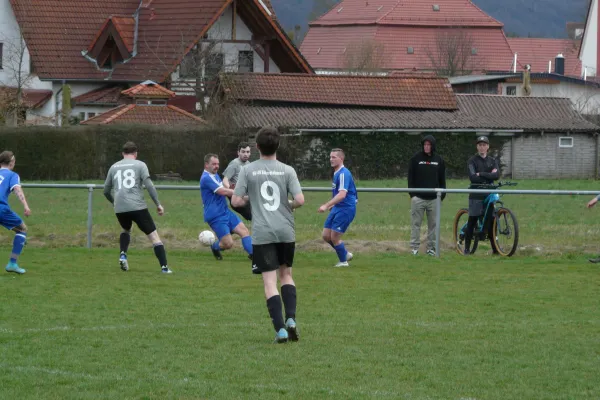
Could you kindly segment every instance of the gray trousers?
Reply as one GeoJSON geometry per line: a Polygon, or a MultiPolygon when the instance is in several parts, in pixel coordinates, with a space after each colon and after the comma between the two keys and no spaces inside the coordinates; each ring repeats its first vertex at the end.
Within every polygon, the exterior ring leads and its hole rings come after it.
{"type": "Polygon", "coordinates": [[[411,249],[419,249],[420,245],[420,231],[424,215],[427,214],[428,231],[427,238],[427,250],[435,250],[436,213],[436,200],[426,200],[422,199],[415,195],[411,200],[411,236],[410,245],[411,249]]]}

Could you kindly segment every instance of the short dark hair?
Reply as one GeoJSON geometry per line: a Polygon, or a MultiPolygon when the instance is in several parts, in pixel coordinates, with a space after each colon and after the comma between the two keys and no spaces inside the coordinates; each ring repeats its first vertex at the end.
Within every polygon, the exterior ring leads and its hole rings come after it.
{"type": "Polygon", "coordinates": [[[123,146],[123,153],[126,154],[132,154],[137,152],[138,150],[138,148],[134,142],[128,141],[123,146]]]}
{"type": "Polygon", "coordinates": [[[0,165],[9,165],[13,159],[14,157],[14,153],[11,151],[6,150],[1,153],[0,154],[0,165]]]}
{"type": "Polygon", "coordinates": [[[242,149],[248,147],[250,147],[250,144],[249,143],[244,141],[245,142],[240,142],[238,145],[238,152],[242,149]]]}
{"type": "Polygon", "coordinates": [[[204,163],[207,164],[208,164],[213,157],[218,159],[218,155],[213,153],[209,153],[204,156],[204,163]]]}
{"type": "Polygon", "coordinates": [[[344,149],[339,148],[335,148],[330,151],[332,152],[336,152],[341,154],[342,158],[345,158],[345,154],[343,150],[344,149]]]}
{"type": "Polygon", "coordinates": [[[279,147],[280,143],[280,134],[276,128],[272,127],[263,127],[258,133],[256,139],[256,143],[259,150],[262,155],[266,156],[270,156],[275,154],[279,147]]]}

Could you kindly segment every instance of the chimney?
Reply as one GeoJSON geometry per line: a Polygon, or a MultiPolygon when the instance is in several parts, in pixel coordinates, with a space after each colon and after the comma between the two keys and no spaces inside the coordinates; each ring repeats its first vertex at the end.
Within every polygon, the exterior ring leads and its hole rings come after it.
{"type": "Polygon", "coordinates": [[[558,54],[555,59],[555,74],[564,75],[565,71],[565,60],[563,55],[562,54],[558,54]]]}

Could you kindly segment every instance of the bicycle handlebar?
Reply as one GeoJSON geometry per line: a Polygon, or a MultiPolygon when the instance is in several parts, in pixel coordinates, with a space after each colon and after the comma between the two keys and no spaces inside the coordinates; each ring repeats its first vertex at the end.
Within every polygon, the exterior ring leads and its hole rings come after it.
{"type": "Polygon", "coordinates": [[[501,181],[496,184],[471,184],[469,188],[472,189],[497,189],[504,186],[515,186],[518,184],[517,182],[501,181]]]}

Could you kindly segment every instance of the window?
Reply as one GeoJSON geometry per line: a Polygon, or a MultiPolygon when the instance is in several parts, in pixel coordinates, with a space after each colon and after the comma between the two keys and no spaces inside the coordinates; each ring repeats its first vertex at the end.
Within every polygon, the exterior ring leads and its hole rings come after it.
{"type": "Polygon", "coordinates": [[[179,74],[181,78],[196,78],[196,74],[200,71],[195,60],[195,51],[193,48],[184,58],[180,65],[180,69],[179,74]]]}
{"type": "Polygon", "coordinates": [[[574,143],[573,137],[559,137],[559,147],[562,148],[572,148],[574,143]]]}
{"type": "Polygon", "coordinates": [[[515,86],[507,86],[506,89],[506,95],[509,96],[516,96],[517,94],[517,87],[515,86]]]}
{"type": "Polygon", "coordinates": [[[2,65],[3,57],[3,44],[4,43],[0,42],[0,71],[3,67],[3,63],[2,65]]]}
{"type": "Polygon", "coordinates": [[[219,73],[223,70],[224,62],[224,55],[221,53],[211,53],[207,58],[205,68],[205,79],[210,81],[216,78],[219,73]]]}
{"type": "Polygon", "coordinates": [[[239,51],[238,56],[238,72],[254,72],[254,51],[239,51]]]}
{"type": "Polygon", "coordinates": [[[85,112],[79,112],[78,117],[79,115],[79,119],[80,121],[84,121],[86,119],[85,116],[85,112]]]}
{"type": "Polygon", "coordinates": [[[88,112],[87,114],[87,118],[89,119],[95,116],[97,114],[93,112],[88,112]]]}

